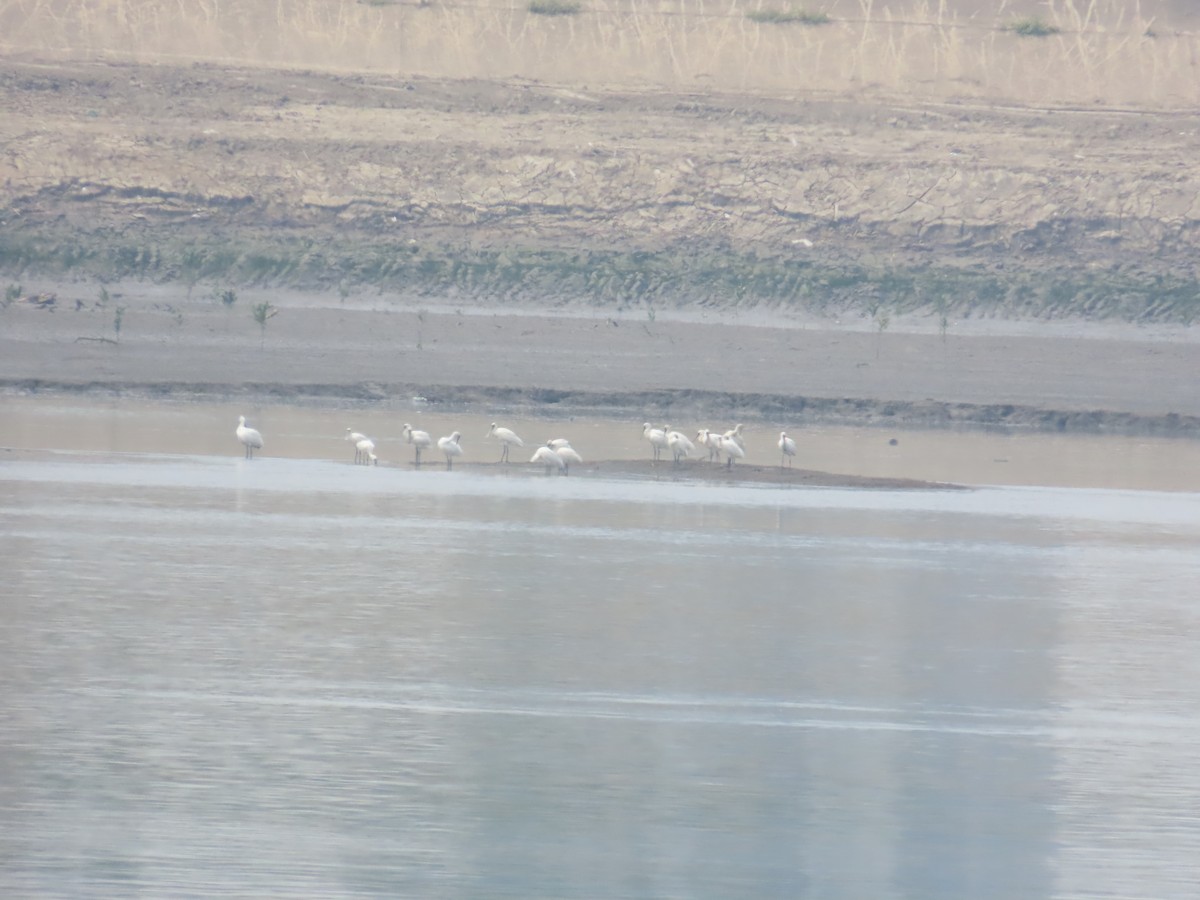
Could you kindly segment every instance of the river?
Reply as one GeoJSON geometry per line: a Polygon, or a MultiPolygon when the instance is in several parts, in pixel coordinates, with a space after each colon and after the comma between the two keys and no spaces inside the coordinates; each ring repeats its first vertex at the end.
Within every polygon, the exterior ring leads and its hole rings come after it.
{"type": "MultiPolygon", "coordinates": [[[[0,555],[5,562],[0,658],[0,890],[5,897],[164,896],[510,898],[684,897],[1194,897],[1200,874],[1200,497],[1190,472],[1175,470],[1167,490],[1092,472],[1085,487],[1038,475],[1039,439],[868,431],[861,471],[929,477],[913,448],[940,447],[942,475],[1021,473],[965,491],[902,491],[712,485],[642,478],[560,477],[397,465],[354,467],[341,432],[372,417],[280,408],[261,410],[269,457],[242,459],[227,409],[115,402],[101,407],[7,399],[0,446],[0,555]]],[[[640,450],[637,425],[515,419],[523,428],[583,435],[593,458],[640,450]]],[[[1195,453],[1194,445],[1088,438],[1071,445],[1080,460],[1107,460],[1137,445],[1146,471],[1195,453]]],[[[852,442],[837,430],[804,435],[815,457],[821,440],[852,442]]],[[[487,416],[467,428],[485,456],[487,416]]]]}

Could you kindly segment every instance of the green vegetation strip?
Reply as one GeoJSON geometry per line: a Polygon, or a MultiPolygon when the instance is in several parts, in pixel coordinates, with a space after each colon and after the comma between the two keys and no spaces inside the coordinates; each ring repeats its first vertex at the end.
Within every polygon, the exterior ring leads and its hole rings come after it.
{"type": "Polygon", "coordinates": [[[183,240],[133,244],[97,233],[58,239],[0,233],[0,275],[10,287],[32,277],[81,279],[104,283],[128,279],[177,284],[190,297],[196,289],[232,307],[237,298],[232,286],[272,286],[348,292],[367,289],[408,295],[473,297],[490,303],[586,304],[617,309],[644,307],[651,319],[655,305],[727,310],[760,307],[828,314],[855,311],[883,323],[887,314],[924,313],[935,316],[1080,317],[1129,321],[1190,323],[1200,319],[1200,283],[1193,277],[1076,270],[995,272],[977,268],[822,263],[799,258],[677,246],[654,252],[546,248],[465,249],[453,244],[418,244],[342,238],[329,241],[253,236],[183,240]]]}
{"type": "Polygon", "coordinates": [[[768,8],[748,11],[745,16],[754,22],[766,24],[800,24],[813,26],[827,24],[833,20],[825,12],[814,12],[790,7],[786,9],[768,8]]]}
{"type": "Polygon", "coordinates": [[[573,0],[530,0],[527,8],[530,13],[543,16],[571,16],[579,13],[582,9],[582,4],[573,0]]]}
{"type": "Polygon", "coordinates": [[[1061,29],[1036,17],[1030,17],[1010,22],[1004,29],[1020,36],[1031,37],[1039,37],[1048,36],[1060,33],[1061,29]]]}

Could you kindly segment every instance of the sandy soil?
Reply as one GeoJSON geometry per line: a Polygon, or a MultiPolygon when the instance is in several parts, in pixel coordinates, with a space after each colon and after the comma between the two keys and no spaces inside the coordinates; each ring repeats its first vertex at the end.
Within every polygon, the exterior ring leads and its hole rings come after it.
{"type": "Polygon", "coordinates": [[[728,317],[697,321],[618,314],[594,315],[415,312],[380,301],[374,308],[327,298],[268,293],[279,312],[262,331],[248,312],[253,294],[227,309],[214,300],[185,300],[179,291],[112,286],[107,307],[100,308],[89,286],[61,288],[48,308],[17,302],[5,312],[0,344],[0,384],[10,391],[99,391],[200,398],[235,396],[282,402],[406,403],[421,395],[440,405],[534,407],[560,412],[605,411],[652,419],[687,416],[928,426],[1003,425],[1068,430],[1200,435],[1200,394],[1194,388],[1200,368],[1200,344],[1109,328],[1093,336],[1075,337],[1005,333],[995,323],[984,333],[939,335],[934,329],[879,332],[787,322],[744,324],[728,317]],[[117,344],[113,307],[125,307],[117,344]]]}
{"type": "Polygon", "coordinates": [[[1196,316],[1187,290],[1200,276],[1194,148],[1200,115],[1179,110],[1063,109],[941,101],[865,93],[780,94],[561,86],[518,78],[446,79],[202,65],[143,65],[40,59],[0,59],[0,174],[9,260],[68,241],[53,260],[70,278],[122,267],[158,281],[203,278],[224,264],[229,277],[261,278],[302,287],[422,287],[494,303],[572,301],[733,306],[780,302],[817,311],[861,308],[868,292],[896,309],[939,300],[952,310],[966,302],[988,315],[1116,315],[1147,321],[1196,316]],[[1047,280],[1062,280],[1062,297],[1044,294],[1047,280]],[[186,247],[204,256],[190,273],[186,247]],[[226,260],[241,249],[255,259],[226,260]],[[410,249],[418,260],[392,257],[410,249]]]}
{"type": "Polygon", "coordinates": [[[411,78],[234,67],[25,58],[0,60],[3,208],[1,265],[12,293],[0,315],[0,387],[9,391],[97,391],[212,398],[226,396],[386,404],[421,394],[442,403],[621,411],[640,419],[692,413],[776,420],[1019,427],[1200,436],[1200,339],[1186,323],[1194,291],[1146,301],[1134,326],[1113,313],[1121,293],[1046,300],[1033,321],[1019,296],[932,308],[913,281],[897,296],[894,314],[880,320],[854,285],[797,291],[786,304],[762,299],[796,286],[779,272],[836,272],[902,258],[905,270],[1031,284],[1057,277],[1191,284],[1198,266],[1193,151],[1200,120],[1189,112],[1021,108],[860,96],[803,96],[566,87],[509,79],[411,78]],[[619,276],[593,260],[608,251],[634,266],[644,253],[680,262],[677,270],[619,276]],[[488,261],[483,282],[443,275],[454,260],[488,261]],[[396,255],[372,284],[364,273],[381,246],[396,255]],[[249,309],[265,301],[275,311],[261,334],[249,309]],[[553,250],[556,269],[528,263],[553,250]],[[235,287],[237,300],[226,309],[217,296],[235,287]],[[208,248],[190,270],[188,247],[208,248]]]}

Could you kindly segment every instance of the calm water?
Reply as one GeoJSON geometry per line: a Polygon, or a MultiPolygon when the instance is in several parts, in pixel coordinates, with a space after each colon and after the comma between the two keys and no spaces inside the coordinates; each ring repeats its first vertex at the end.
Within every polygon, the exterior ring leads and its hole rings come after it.
{"type": "Polygon", "coordinates": [[[112,452],[108,449],[0,455],[0,615],[0,895],[5,897],[250,896],[866,898],[1195,897],[1200,872],[1200,493],[1004,486],[962,493],[750,488],[348,466],[344,460],[112,452]]]}

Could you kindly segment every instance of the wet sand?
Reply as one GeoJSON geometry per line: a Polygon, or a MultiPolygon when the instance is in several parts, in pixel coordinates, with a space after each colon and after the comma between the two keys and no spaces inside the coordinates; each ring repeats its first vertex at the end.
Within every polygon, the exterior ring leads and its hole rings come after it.
{"type": "MultiPolygon", "coordinates": [[[[232,402],[146,401],[126,396],[61,395],[5,396],[0,419],[0,463],[81,455],[96,463],[136,460],[149,467],[181,456],[224,457],[241,465],[243,449],[233,435],[239,414],[262,431],[267,444],[246,469],[271,468],[278,459],[307,460],[352,468],[354,448],[343,438],[348,427],[373,437],[380,469],[414,469],[414,449],[402,440],[403,423],[410,422],[436,437],[459,430],[464,454],[447,473],[443,456],[433,448],[424,454],[421,474],[440,481],[460,475],[544,479],[544,469],[529,462],[535,448],[551,438],[568,438],[585,461],[571,468],[570,478],[635,480],[798,487],[933,488],[954,485],[1050,486],[1160,491],[1200,491],[1200,441],[1176,438],[989,430],[904,429],[816,424],[790,430],[799,450],[791,468],[782,468],[776,443],[781,423],[758,420],[745,421],[746,459],[729,469],[695,457],[676,467],[669,458],[653,463],[638,421],[626,415],[616,417],[519,414],[515,411],[448,409],[432,405],[397,407],[232,402]],[[509,465],[499,465],[500,444],[486,437],[491,421],[498,420],[522,436],[526,447],[512,449],[509,465]]],[[[676,419],[672,426],[686,432],[695,427],[727,428],[734,423],[719,419],[700,420],[676,419]]],[[[363,469],[360,477],[369,482],[374,472],[363,469]]]]}
{"type": "Polygon", "coordinates": [[[967,486],[945,482],[934,482],[917,479],[876,477],[793,468],[741,464],[731,467],[692,460],[678,464],[645,460],[606,460],[571,468],[570,477],[586,474],[607,477],[632,477],[684,482],[691,481],[715,484],[753,484],[777,486],[836,487],[894,490],[930,489],[963,490],[967,486]]]}
{"type": "Polygon", "coordinates": [[[19,302],[5,311],[0,344],[0,389],[11,394],[67,394],[393,408],[420,396],[443,408],[514,410],[542,415],[615,414],[637,419],[759,418],[790,423],[882,424],[894,427],[1007,427],[1065,432],[1200,436],[1200,341],[1190,328],[1143,330],[1134,326],[1044,325],[993,320],[955,322],[944,337],[925,319],[900,319],[884,334],[856,321],[797,320],[771,314],[735,317],[602,313],[568,306],[561,310],[460,310],[423,306],[399,297],[345,303],[319,294],[249,293],[231,310],[210,299],[187,300],[178,289],[137,284],[110,287],[109,306],[99,307],[90,286],[54,286],[55,305],[47,310],[19,302]],[[280,310],[261,333],[248,309],[263,298],[280,310]],[[113,306],[124,306],[120,343],[115,342],[113,306]]]}

